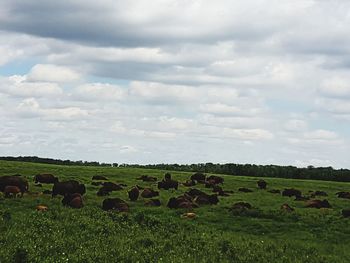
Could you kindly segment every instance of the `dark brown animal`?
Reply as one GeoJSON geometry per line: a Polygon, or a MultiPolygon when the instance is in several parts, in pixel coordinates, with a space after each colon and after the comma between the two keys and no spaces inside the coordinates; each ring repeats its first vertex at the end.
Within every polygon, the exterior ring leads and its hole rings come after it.
{"type": "Polygon", "coordinates": [[[257,181],[257,184],[260,189],[266,189],[267,185],[266,181],[265,181],[261,179],[257,181]]]}
{"type": "Polygon", "coordinates": [[[198,189],[194,188],[192,190],[192,188],[185,193],[193,198],[200,195],[206,195],[206,193],[198,189]]]}
{"type": "Polygon", "coordinates": [[[158,182],[158,189],[162,189],[167,190],[174,188],[176,191],[178,188],[178,183],[179,185],[178,181],[173,180],[169,179],[171,180],[165,180],[158,182]]]}
{"type": "Polygon", "coordinates": [[[205,194],[207,195],[202,195],[195,197],[194,202],[199,205],[215,205],[219,202],[218,195],[216,194],[209,195],[205,194]]]}
{"type": "Polygon", "coordinates": [[[103,188],[107,191],[111,192],[112,191],[116,191],[123,190],[123,187],[119,184],[114,183],[110,182],[104,182],[103,184],[103,188]]]}
{"type": "Polygon", "coordinates": [[[28,191],[29,187],[28,181],[24,178],[19,176],[3,176],[1,177],[0,178],[0,191],[3,193],[7,185],[8,186],[16,186],[20,189],[21,195],[26,192],[28,191]]]}
{"type": "Polygon", "coordinates": [[[155,177],[153,177],[145,175],[141,175],[140,177],[136,178],[136,180],[141,180],[145,182],[156,182],[157,180],[157,178],[155,177]]]}
{"type": "Polygon", "coordinates": [[[206,181],[205,182],[205,187],[208,188],[212,188],[217,185],[215,180],[208,180],[206,181]]]}
{"type": "Polygon", "coordinates": [[[67,194],[62,200],[62,204],[66,206],[68,206],[74,208],[82,208],[84,206],[83,203],[83,199],[81,195],[82,194],[76,193],[72,194],[67,194]]]}
{"type": "Polygon", "coordinates": [[[350,217],[350,209],[343,209],[342,212],[343,217],[350,217]]]}
{"type": "Polygon", "coordinates": [[[102,187],[98,190],[97,195],[98,196],[107,196],[109,195],[111,191],[110,192],[107,188],[103,187],[102,187]]]}
{"type": "Polygon", "coordinates": [[[203,182],[206,180],[206,175],[200,172],[197,172],[193,174],[190,178],[192,181],[203,182]]]}
{"type": "Polygon", "coordinates": [[[184,183],[182,183],[184,186],[189,187],[197,185],[195,184],[197,183],[193,180],[188,180],[184,183]]]}
{"type": "Polygon", "coordinates": [[[129,205],[123,200],[119,198],[108,198],[104,200],[102,204],[102,209],[106,211],[113,210],[120,212],[129,212],[129,205]]]}
{"type": "Polygon", "coordinates": [[[239,188],[238,191],[246,193],[253,192],[251,189],[246,188],[242,187],[243,188],[239,188]]]}
{"type": "Polygon", "coordinates": [[[218,176],[212,175],[208,177],[207,180],[208,181],[212,180],[216,183],[214,184],[223,184],[224,182],[224,178],[218,176]]]}
{"type": "Polygon", "coordinates": [[[159,196],[159,192],[149,188],[146,188],[142,191],[141,196],[144,198],[152,198],[156,196],[159,196]]]}
{"type": "Polygon", "coordinates": [[[136,201],[138,199],[140,192],[138,188],[137,187],[133,187],[129,192],[128,190],[128,196],[131,201],[136,201]]]}
{"type": "Polygon", "coordinates": [[[107,180],[109,179],[104,176],[98,175],[96,175],[92,177],[92,180],[107,180]]]}
{"type": "Polygon", "coordinates": [[[158,207],[161,206],[161,201],[158,199],[150,199],[145,201],[145,206],[154,206],[158,207]]]}
{"type": "Polygon", "coordinates": [[[340,198],[350,199],[350,192],[339,192],[337,193],[336,193],[339,199],[340,198]]]}
{"type": "Polygon", "coordinates": [[[35,183],[36,183],[53,184],[58,182],[59,181],[58,178],[51,174],[37,174],[39,175],[35,175],[34,178],[35,183]]]}
{"type": "Polygon", "coordinates": [[[283,190],[282,195],[282,196],[286,196],[290,197],[294,196],[297,197],[301,197],[302,194],[301,191],[293,188],[289,188],[291,189],[287,189],[283,190]]]}
{"type": "Polygon", "coordinates": [[[281,207],[281,210],[288,212],[293,212],[294,210],[294,208],[293,208],[287,204],[283,204],[281,207]]]}
{"type": "Polygon", "coordinates": [[[5,198],[16,197],[17,197],[18,194],[22,192],[21,191],[17,186],[6,186],[4,190],[4,194],[5,198]]]}
{"type": "Polygon", "coordinates": [[[306,207],[309,208],[318,208],[316,209],[325,208],[330,208],[332,207],[328,201],[327,199],[323,199],[325,200],[320,201],[322,200],[310,200],[306,203],[306,207]]]}
{"type": "Polygon", "coordinates": [[[174,197],[170,198],[167,204],[167,207],[172,209],[176,209],[181,208],[190,209],[197,208],[198,206],[197,204],[193,203],[192,198],[186,195],[181,195],[183,196],[174,197]]]}
{"type": "Polygon", "coordinates": [[[70,181],[62,182],[58,182],[54,184],[52,191],[52,197],[54,197],[57,195],[61,195],[66,196],[64,195],[78,193],[82,195],[83,195],[86,193],[86,189],[84,184],[80,184],[78,181],[74,180],[68,180],[70,181]]]}

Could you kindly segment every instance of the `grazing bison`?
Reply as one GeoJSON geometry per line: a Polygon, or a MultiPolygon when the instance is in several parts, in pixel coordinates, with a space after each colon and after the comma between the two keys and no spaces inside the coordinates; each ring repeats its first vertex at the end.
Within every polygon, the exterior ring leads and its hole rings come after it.
{"type": "Polygon", "coordinates": [[[107,180],[109,179],[104,176],[98,175],[96,175],[92,177],[92,180],[107,180]]]}
{"type": "Polygon", "coordinates": [[[294,210],[294,208],[293,208],[287,204],[283,204],[281,207],[281,210],[288,212],[293,212],[294,210]]]}
{"type": "Polygon", "coordinates": [[[290,188],[291,189],[287,189],[283,190],[282,195],[282,196],[286,196],[290,197],[295,196],[297,199],[297,197],[301,197],[301,193],[302,195],[301,191],[296,189],[290,188]]]}
{"type": "Polygon", "coordinates": [[[201,182],[205,182],[206,179],[206,175],[200,172],[197,172],[195,173],[189,178],[193,181],[201,182]]]}
{"type": "Polygon", "coordinates": [[[343,209],[342,212],[343,217],[350,217],[350,209],[343,209]]]}
{"type": "Polygon", "coordinates": [[[51,174],[39,174],[34,176],[34,180],[37,185],[37,183],[52,184],[57,183],[59,181],[58,178],[51,174]]]}
{"type": "Polygon", "coordinates": [[[328,201],[327,199],[323,199],[325,200],[320,201],[322,200],[311,200],[306,203],[306,207],[309,208],[318,208],[316,209],[325,208],[330,208],[332,207],[328,201]]]}
{"type": "Polygon", "coordinates": [[[141,196],[144,198],[152,198],[156,196],[159,196],[159,192],[149,188],[146,188],[142,191],[141,196]]]}
{"type": "Polygon", "coordinates": [[[207,180],[208,181],[214,181],[216,185],[217,184],[223,184],[224,180],[224,178],[218,176],[212,175],[208,177],[207,180]]]}
{"type": "Polygon", "coordinates": [[[83,206],[83,200],[81,194],[77,193],[73,193],[75,194],[69,194],[65,195],[63,199],[62,200],[62,204],[66,206],[69,206],[73,208],[82,208],[83,206]]]}
{"type": "Polygon", "coordinates": [[[261,179],[257,181],[257,184],[260,189],[266,189],[267,185],[266,181],[265,181],[261,179]]]}
{"type": "Polygon", "coordinates": [[[254,192],[250,189],[246,188],[242,187],[243,188],[239,188],[238,191],[246,193],[250,192],[254,192]]]}
{"type": "Polygon", "coordinates": [[[158,199],[150,199],[145,201],[145,206],[154,206],[158,207],[161,206],[161,201],[158,199]]]}
{"type": "Polygon", "coordinates": [[[336,193],[339,199],[340,198],[350,199],[350,192],[339,192],[337,193],[336,193]]]}
{"type": "Polygon", "coordinates": [[[157,178],[155,177],[153,177],[145,175],[141,175],[140,177],[136,178],[136,180],[141,180],[145,182],[156,182],[157,180],[157,178]]]}
{"type": "Polygon", "coordinates": [[[17,186],[6,186],[4,190],[4,192],[5,198],[16,197],[17,197],[18,194],[22,192],[21,191],[17,186]]]}
{"type": "Polygon", "coordinates": [[[61,195],[66,196],[64,195],[78,193],[82,195],[83,195],[86,193],[86,189],[84,184],[80,184],[78,181],[74,180],[70,180],[68,181],[62,182],[58,182],[54,184],[52,191],[52,197],[54,197],[57,195],[61,195]]]}
{"type": "Polygon", "coordinates": [[[188,180],[184,183],[183,184],[182,182],[183,186],[189,187],[197,185],[195,184],[197,183],[193,180],[188,180]]]}
{"type": "Polygon", "coordinates": [[[176,191],[178,188],[178,183],[179,185],[178,181],[173,180],[169,179],[171,180],[165,180],[158,182],[158,189],[163,189],[168,190],[174,188],[176,191]]]}
{"type": "Polygon", "coordinates": [[[102,204],[102,209],[106,211],[113,210],[120,212],[129,212],[129,205],[123,200],[119,198],[108,198],[104,200],[102,204]]]}
{"type": "Polygon", "coordinates": [[[268,190],[268,192],[275,194],[279,194],[282,192],[280,190],[276,189],[271,189],[273,190],[268,190]]]}
{"type": "Polygon", "coordinates": [[[23,195],[23,193],[27,192],[29,188],[29,186],[28,182],[25,178],[17,176],[3,176],[1,177],[0,178],[0,191],[3,193],[7,185],[8,186],[17,186],[20,190],[22,197],[23,195]]]}
{"type": "Polygon", "coordinates": [[[128,195],[130,200],[132,201],[136,201],[138,199],[140,192],[138,188],[139,187],[133,187],[129,192],[128,190],[128,195]]]}

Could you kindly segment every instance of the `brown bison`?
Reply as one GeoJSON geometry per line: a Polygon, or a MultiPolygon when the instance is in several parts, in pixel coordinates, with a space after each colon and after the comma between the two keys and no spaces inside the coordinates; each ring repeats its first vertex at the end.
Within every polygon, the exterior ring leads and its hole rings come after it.
{"type": "Polygon", "coordinates": [[[82,208],[83,206],[83,200],[81,194],[77,193],[73,193],[75,194],[69,194],[65,195],[63,199],[62,200],[62,204],[66,206],[68,206],[74,208],[82,208]]]}
{"type": "Polygon", "coordinates": [[[192,188],[190,190],[186,192],[186,194],[193,198],[200,195],[206,195],[206,193],[198,189],[192,188]]]}
{"type": "Polygon", "coordinates": [[[182,195],[182,196],[170,198],[167,204],[167,207],[172,209],[176,209],[181,208],[190,209],[197,208],[198,206],[197,204],[193,203],[193,202],[190,196],[184,195],[182,195]]]}
{"type": "Polygon", "coordinates": [[[157,180],[157,178],[155,177],[153,177],[145,175],[141,175],[140,177],[136,178],[136,180],[141,180],[145,182],[156,182],[157,180]]]}
{"type": "Polygon", "coordinates": [[[283,204],[281,207],[281,210],[288,212],[293,212],[294,210],[294,208],[293,208],[287,204],[283,204]]]}
{"type": "Polygon", "coordinates": [[[161,206],[161,201],[158,199],[150,199],[145,201],[145,206],[154,206],[158,207],[161,206]]]}
{"type": "Polygon", "coordinates": [[[39,174],[34,176],[34,180],[37,185],[37,183],[52,184],[57,183],[59,181],[58,178],[51,174],[39,174]]]}
{"type": "Polygon", "coordinates": [[[109,195],[111,191],[107,190],[107,188],[103,187],[102,187],[98,190],[97,195],[98,196],[105,196],[109,195]]]}
{"type": "Polygon", "coordinates": [[[26,192],[28,191],[29,187],[28,181],[24,178],[19,176],[3,176],[1,177],[0,178],[0,191],[3,193],[7,185],[8,186],[16,186],[20,189],[21,195],[26,192]]]}
{"type": "Polygon", "coordinates": [[[78,181],[74,180],[70,180],[68,181],[62,182],[58,182],[54,184],[52,191],[52,197],[54,197],[57,195],[61,195],[66,196],[64,195],[78,193],[82,195],[83,195],[86,193],[86,189],[84,184],[80,184],[78,181]]]}
{"type": "Polygon", "coordinates": [[[258,184],[259,189],[266,189],[267,185],[266,181],[263,180],[261,179],[257,181],[257,186],[258,184]]]}
{"type": "Polygon", "coordinates": [[[159,192],[149,188],[146,188],[142,191],[141,196],[144,198],[152,198],[158,196],[159,196],[159,192]]]}
{"type": "Polygon", "coordinates": [[[119,198],[108,198],[104,200],[102,204],[102,209],[106,211],[113,210],[120,212],[129,212],[129,205],[123,200],[119,198]]]}
{"type": "Polygon", "coordinates": [[[6,186],[4,190],[4,194],[5,198],[16,197],[17,197],[18,194],[22,192],[21,191],[17,186],[6,186]]]}
{"type": "Polygon", "coordinates": [[[103,184],[103,188],[107,191],[111,192],[112,191],[116,191],[123,190],[123,186],[122,186],[119,184],[114,183],[110,182],[104,182],[103,184]]]}
{"type": "Polygon", "coordinates": [[[343,217],[350,217],[350,209],[343,209],[342,212],[343,217]]]}
{"type": "Polygon", "coordinates": [[[336,193],[339,199],[340,198],[350,199],[350,192],[339,192],[337,193],[336,193]]]}
{"type": "Polygon", "coordinates": [[[137,187],[133,187],[129,192],[128,190],[128,195],[130,200],[132,201],[136,201],[138,199],[140,192],[138,188],[137,187]]]}
{"type": "Polygon", "coordinates": [[[197,172],[195,173],[189,178],[193,181],[201,182],[205,182],[206,179],[206,175],[200,172],[197,172]]]}
{"type": "Polygon", "coordinates": [[[282,195],[282,196],[286,196],[290,197],[294,196],[297,197],[301,197],[302,194],[301,191],[293,188],[289,188],[291,189],[287,189],[283,190],[282,195]]]}
{"type": "Polygon", "coordinates": [[[96,175],[92,177],[92,180],[107,180],[109,179],[104,176],[98,175],[96,175]]]}
{"type": "Polygon", "coordinates": [[[171,180],[165,180],[158,182],[158,189],[162,189],[167,190],[174,188],[176,190],[178,189],[178,185],[179,185],[178,181],[173,180],[169,179],[171,180]]]}
{"type": "Polygon", "coordinates": [[[246,193],[253,192],[252,190],[244,187],[242,187],[238,189],[238,191],[246,193]]]}
{"type": "Polygon", "coordinates": [[[200,195],[196,197],[195,196],[194,202],[199,205],[215,205],[219,202],[218,195],[216,194],[209,195],[205,194],[207,195],[200,195]]]}
{"type": "Polygon", "coordinates": [[[224,178],[218,176],[212,175],[208,177],[207,180],[208,181],[214,181],[216,185],[217,184],[223,184],[224,180],[224,178]]]}
{"type": "Polygon", "coordinates": [[[316,209],[325,208],[330,208],[332,207],[328,201],[327,199],[323,199],[325,200],[320,201],[322,200],[311,200],[306,203],[306,207],[309,208],[318,208],[316,209]]]}

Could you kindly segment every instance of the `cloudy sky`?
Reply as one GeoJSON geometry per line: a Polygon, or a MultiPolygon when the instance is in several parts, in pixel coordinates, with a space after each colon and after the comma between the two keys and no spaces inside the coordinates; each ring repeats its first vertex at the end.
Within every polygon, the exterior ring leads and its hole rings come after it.
{"type": "Polygon", "coordinates": [[[228,1],[194,0],[131,0],[125,1],[105,0],[101,1],[79,0],[50,1],[44,0],[0,0],[0,155],[35,155],[45,157],[133,163],[176,163],[219,162],[329,166],[350,168],[350,1],[306,0],[292,1],[270,0],[228,1]]]}

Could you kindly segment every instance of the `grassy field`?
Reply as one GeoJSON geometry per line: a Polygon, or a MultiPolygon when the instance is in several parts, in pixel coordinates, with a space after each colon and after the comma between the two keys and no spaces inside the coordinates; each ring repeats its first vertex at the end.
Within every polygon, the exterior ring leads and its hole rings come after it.
{"type": "MultiPolygon", "coordinates": [[[[0,161],[0,176],[18,173],[30,180],[30,193],[25,194],[23,198],[9,199],[0,198],[0,262],[172,262],[344,262],[350,262],[350,220],[341,217],[341,209],[350,207],[350,200],[337,198],[335,193],[339,191],[350,191],[350,184],[346,183],[266,178],[268,189],[282,189],[293,186],[307,194],[310,189],[326,191],[333,209],[316,209],[304,208],[304,202],[296,201],[290,198],[258,189],[256,185],[257,178],[230,176],[225,176],[224,189],[235,191],[230,197],[221,197],[218,206],[203,206],[194,210],[198,217],[193,220],[183,219],[179,216],[185,211],[168,209],[165,204],[170,197],[180,195],[189,188],[181,186],[178,190],[160,191],[161,207],[145,207],[143,198],[135,202],[128,201],[126,190],[114,192],[110,196],[126,199],[130,206],[130,213],[105,212],[100,208],[105,197],[98,197],[96,193],[99,187],[91,185],[91,176],[102,175],[109,177],[109,181],[128,184],[127,190],[135,184],[157,188],[155,183],[144,183],[134,179],[142,174],[163,178],[165,171],[121,168],[86,167],[74,167],[0,161]],[[46,185],[42,188],[34,187],[33,176],[39,173],[52,173],[62,179],[75,179],[86,184],[88,193],[84,197],[85,206],[81,209],[74,209],[61,206],[61,197],[52,198],[38,193],[46,189],[52,189],[52,185],[46,185]],[[228,209],[237,201],[247,201],[258,209],[254,214],[235,215],[228,209]],[[284,202],[295,208],[295,212],[289,214],[279,209],[284,202]],[[37,212],[34,207],[42,203],[50,208],[47,212],[37,212]],[[242,193],[237,191],[239,187],[247,187],[252,189],[253,193],[242,193]]],[[[172,172],[173,178],[183,182],[192,174],[179,172],[172,172]]],[[[202,184],[194,187],[209,192],[202,184]]]]}

